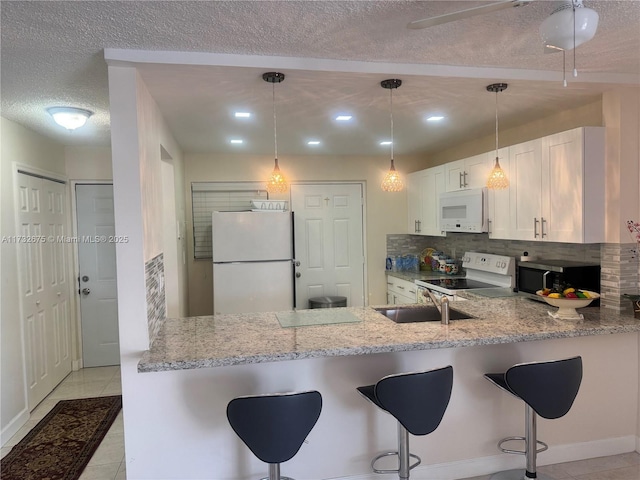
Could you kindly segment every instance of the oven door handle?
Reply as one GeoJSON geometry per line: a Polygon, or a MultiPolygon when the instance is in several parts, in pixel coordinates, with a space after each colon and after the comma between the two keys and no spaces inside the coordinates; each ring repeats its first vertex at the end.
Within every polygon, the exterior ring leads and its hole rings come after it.
{"type": "Polygon", "coordinates": [[[547,281],[548,275],[552,272],[548,271],[547,271],[543,274],[542,279],[543,277],[543,282],[542,289],[548,288],[547,285],[547,281]]]}

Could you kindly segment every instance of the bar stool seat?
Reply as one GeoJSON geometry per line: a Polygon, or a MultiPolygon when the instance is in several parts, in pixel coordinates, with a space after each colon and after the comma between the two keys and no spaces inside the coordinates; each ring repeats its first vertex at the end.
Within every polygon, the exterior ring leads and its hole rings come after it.
{"type": "Polygon", "coordinates": [[[442,368],[421,372],[397,374],[386,376],[373,385],[357,387],[358,392],[378,407],[392,415],[397,421],[398,443],[398,450],[384,453],[375,457],[371,463],[372,470],[376,473],[382,474],[389,473],[398,473],[400,479],[408,479],[410,475],[410,470],[419,465],[421,460],[417,455],[409,453],[409,433],[418,436],[426,435],[433,432],[440,424],[449,403],[453,382],[453,369],[450,365],[442,368]],[[387,456],[398,456],[398,469],[378,469],[375,465],[378,460],[387,456]],[[410,465],[412,458],[417,461],[410,465]]]}
{"type": "Polygon", "coordinates": [[[551,477],[537,473],[536,463],[537,454],[548,449],[548,445],[537,439],[537,415],[547,419],[557,419],[568,413],[578,393],[582,378],[582,360],[580,356],[559,360],[516,364],[503,373],[488,373],[483,375],[496,386],[519,399],[525,403],[525,436],[515,436],[507,437],[499,441],[498,447],[503,453],[521,454],[526,456],[526,470],[519,469],[500,472],[492,476],[490,480],[518,480],[527,479],[552,480],[551,477]],[[504,448],[503,444],[515,440],[525,440],[525,451],[504,448]]]}
{"type": "Polygon", "coordinates": [[[322,395],[317,391],[296,392],[238,397],[230,401],[227,407],[227,418],[234,431],[253,453],[258,458],[269,465],[269,473],[268,480],[292,480],[287,477],[280,477],[280,465],[294,457],[299,450],[320,416],[322,405],[322,395]]]}

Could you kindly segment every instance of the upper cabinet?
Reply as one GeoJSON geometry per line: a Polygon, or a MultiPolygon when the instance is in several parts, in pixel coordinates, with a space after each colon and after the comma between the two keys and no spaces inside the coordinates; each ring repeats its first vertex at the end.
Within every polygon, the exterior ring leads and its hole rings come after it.
{"type": "Polygon", "coordinates": [[[524,240],[581,243],[598,243],[604,241],[604,127],[582,127],[521,144],[509,147],[509,189],[510,227],[506,232],[506,238],[524,240]]]}
{"type": "Polygon", "coordinates": [[[411,234],[437,236],[444,236],[444,232],[441,231],[439,226],[438,205],[439,194],[445,191],[445,170],[444,166],[437,166],[408,175],[407,187],[408,197],[408,210],[409,214],[408,231],[411,234]]]}
{"type": "Polygon", "coordinates": [[[480,188],[486,186],[486,181],[493,165],[488,161],[488,154],[483,154],[452,162],[445,164],[446,192],[476,188],[480,188]]]}
{"type": "MultiPolygon", "coordinates": [[[[509,188],[502,190],[488,190],[488,202],[489,238],[500,239],[578,243],[600,243],[604,241],[604,192],[605,146],[604,127],[582,127],[500,149],[498,153],[500,163],[509,180],[509,188]]],[[[444,236],[439,226],[438,201],[441,192],[483,187],[496,159],[494,151],[410,174],[408,179],[409,233],[414,234],[444,236]]]]}

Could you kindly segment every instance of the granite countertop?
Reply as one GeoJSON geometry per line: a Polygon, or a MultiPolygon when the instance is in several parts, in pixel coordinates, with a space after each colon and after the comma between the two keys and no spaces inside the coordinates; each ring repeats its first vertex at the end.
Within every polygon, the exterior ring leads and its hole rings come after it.
{"type": "Polygon", "coordinates": [[[343,356],[494,344],[617,333],[640,332],[640,320],[592,307],[578,310],[584,315],[584,320],[561,320],[550,317],[547,312],[557,310],[549,305],[519,297],[497,298],[479,297],[469,294],[469,301],[451,303],[451,307],[477,318],[453,321],[446,326],[436,322],[397,324],[369,307],[352,307],[321,310],[328,318],[340,311],[350,313],[359,318],[360,322],[285,328],[281,327],[275,313],[233,314],[173,319],[166,319],[150,350],[144,353],[138,365],[138,372],[154,372],[269,362],[298,359],[343,356]]]}

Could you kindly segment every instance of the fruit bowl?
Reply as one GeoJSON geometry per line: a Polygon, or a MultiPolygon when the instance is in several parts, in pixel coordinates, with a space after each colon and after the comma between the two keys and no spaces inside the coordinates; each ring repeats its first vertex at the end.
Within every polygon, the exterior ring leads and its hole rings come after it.
{"type": "Polygon", "coordinates": [[[576,308],[581,308],[586,307],[594,300],[601,297],[598,293],[585,290],[580,290],[589,294],[590,298],[550,298],[542,294],[542,290],[540,290],[535,293],[550,305],[558,308],[558,310],[554,312],[549,312],[549,315],[555,318],[570,319],[581,319],[584,317],[576,311],[576,308]]]}

